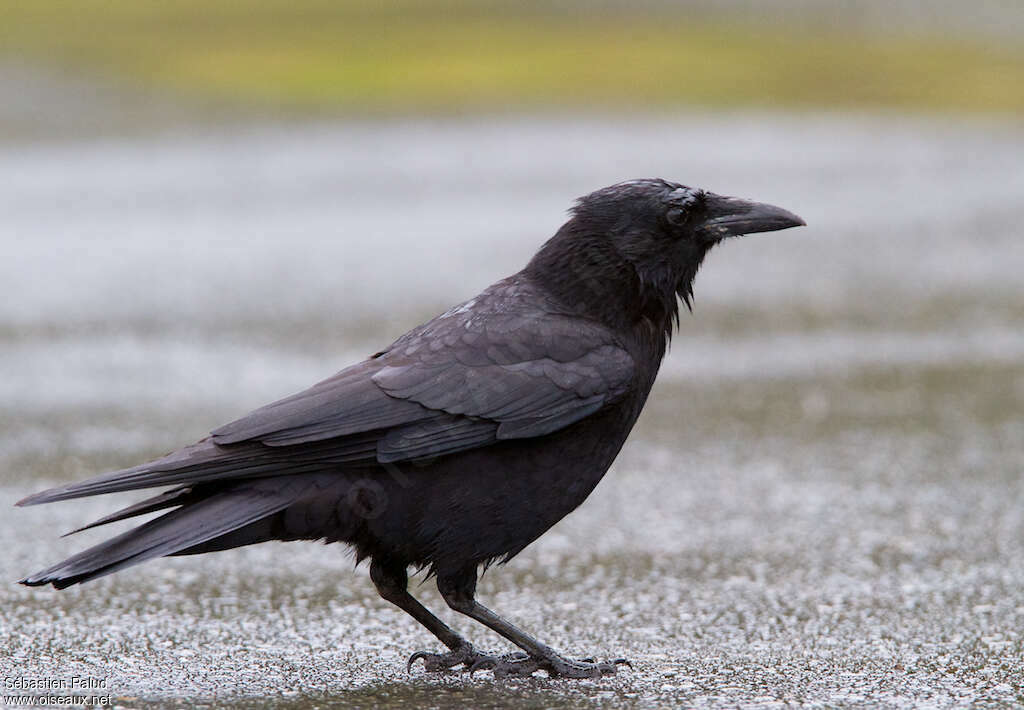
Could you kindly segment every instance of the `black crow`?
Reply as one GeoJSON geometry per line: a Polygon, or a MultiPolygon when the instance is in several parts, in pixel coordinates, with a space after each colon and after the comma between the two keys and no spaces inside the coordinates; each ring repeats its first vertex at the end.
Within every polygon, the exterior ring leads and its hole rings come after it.
{"type": "Polygon", "coordinates": [[[349,543],[359,560],[370,559],[370,577],[382,597],[413,616],[447,646],[447,653],[414,653],[430,672],[460,667],[527,676],[540,669],[552,676],[579,678],[614,673],[621,660],[569,660],[480,604],[474,597],[480,567],[508,561],[584,501],[614,460],[646,401],[678,316],[679,299],[690,307],[693,280],[708,250],[727,237],[804,225],[803,219],[781,208],[719,195],[655,178],[615,184],[578,199],[570,218],[522,270],[397,339],[393,344],[306,390],[266,406],[213,431],[209,437],[152,462],[32,495],[17,504],[29,505],[128,490],[166,487],[170,489],[95,522],[90,527],[166,509],[171,511],[20,581],[62,589],[159,556],[204,553],[272,540],[320,540],[349,543]],[[512,641],[522,652],[500,656],[481,653],[418,602],[407,589],[409,567],[428,570],[448,605],[512,641]]]}

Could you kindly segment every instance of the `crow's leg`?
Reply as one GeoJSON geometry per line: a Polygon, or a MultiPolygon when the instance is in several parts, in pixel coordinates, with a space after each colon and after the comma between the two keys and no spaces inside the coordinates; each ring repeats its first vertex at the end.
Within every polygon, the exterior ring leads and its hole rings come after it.
{"type": "Polygon", "coordinates": [[[438,577],[438,588],[445,600],[451,608],[476,620],[509,640],[525,652],[502,657],[485,656],[468,666],[471,672],[477,670],[492,670],[495,676],[517,675],[528,676],[539,670],[545,670],[551,677],[590,678],[615,674],[619,665],[632,666],[625,658],[598,663],[593,659],[574,660],[565,658],[546,645],[502,618],[475,600],[477,574],[475,565],[454,576],[438,577]]]}
{"type": "Polygon", "coordinates": [[[463,665],[468,668],[481,661],[490,657],[475,651],[471,645],[425,607],[407,591],[408,578],[405,566],[394,564],[390,565],[375,558],[371,563],[370,572],[371,579],[381,597],[409,614],[432,633],[446,646],[450,649],[449,653],[439,654],[423,652],[413,653],[408,662],[409,669],[416,660],[423,660],[426,670],[435,672],[443,671],[463,665]]]}

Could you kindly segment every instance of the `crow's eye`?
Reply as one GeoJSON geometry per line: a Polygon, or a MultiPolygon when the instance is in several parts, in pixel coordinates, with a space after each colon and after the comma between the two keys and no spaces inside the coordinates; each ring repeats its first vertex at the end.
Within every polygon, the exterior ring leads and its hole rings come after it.
{"type": "Polygon", "coordinates": [[[686,221],[687,216],[687,212],[685,209],[677,207],[673,207],[666,212],[666,219],[671,225],[680,226],[686,221]]]}

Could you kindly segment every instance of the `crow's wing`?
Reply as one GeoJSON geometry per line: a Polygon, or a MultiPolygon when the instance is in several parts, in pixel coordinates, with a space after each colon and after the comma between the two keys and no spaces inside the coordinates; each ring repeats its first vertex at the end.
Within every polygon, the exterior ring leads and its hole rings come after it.
{"type": "Polygon", "coordinates": [[[232,446],[219,446],[209,437],[171,453],[157,460],[33,494],[18,502],[19,507],[56,501],[123,491],[169,486],[181,486],[176,491],[182,498],[158,496],[118,512],[108,522],[183,504],[190,486],[222,483],[271,476],[319,473],[332,466],[371,465],[376,462],[379,432],[330,440],[290,450],[283,450],[253,442],[232,446]]]}
{"type": "Polygon", "coordinates": [[[294,446],[374,430],[383,430],[377,449],[377,461],[384,462],[441,455],[484,445],[496,440],[542,436],[584,418],[625,394],[630,385],[635,367],[631,357],[603,326],[573,317],[548,314],[538,318],[519,312],[477,312],[456,310],[408,333],[377,357],[347,369],[301,393],[262,408],[213,432],[213,441],[223,445],[255,440],[272,447],[294,446]]]}
{"type": "Polygon", "coordinates": [[[369,359],[353,365],[305,390],[260,408],[235,421],[213,430],[212,437],[215,444],[224,445],[255,441],[272,446],[292,445],[380,430],[426,418],[430,413],[415,403],[388,397],[372,379],[383,365],[378,359],[369,359]]]}
{"type": "MultiPolygon", "coordinates": [[[[18,503],[24,505],[144,488],[200,485],[277,475],[294,475],[324,471],[325,466],[368,466],[440,456],[487,445],[498,440],[543,436],[586,417],[627,393],[635,371],[632,358],[603,326],[573,317],[496,309],[472,309],[466,304],[406,334],[380,355],[352,366],[302,392],[269,405],[212,432],[212,436],[152,462],[35,494],[18,503]]],[[[159,497],[116,514],[124,518],[178,504],[159,497]]]]}

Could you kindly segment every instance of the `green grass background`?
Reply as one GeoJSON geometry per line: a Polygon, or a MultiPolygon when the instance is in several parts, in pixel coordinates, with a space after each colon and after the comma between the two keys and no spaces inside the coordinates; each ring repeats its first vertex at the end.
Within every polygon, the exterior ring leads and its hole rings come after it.
{"type": "Polygon", "coordinates": [[[596,11],[582,4],[498,3],[463,0],[416,2],[244,0],[0,0],[0,54],[201,98],[303,111],[358,112],[435,112],[598,106],[619,109],[689,105],[710,107],[885,108],[963,112],[1024,113],[1024,44],[935,31],[889,33],[840,27],[841,23],[780,21],[777,17],[723,16],[676,8],[631,12],[624,7],[596,11]]]}

